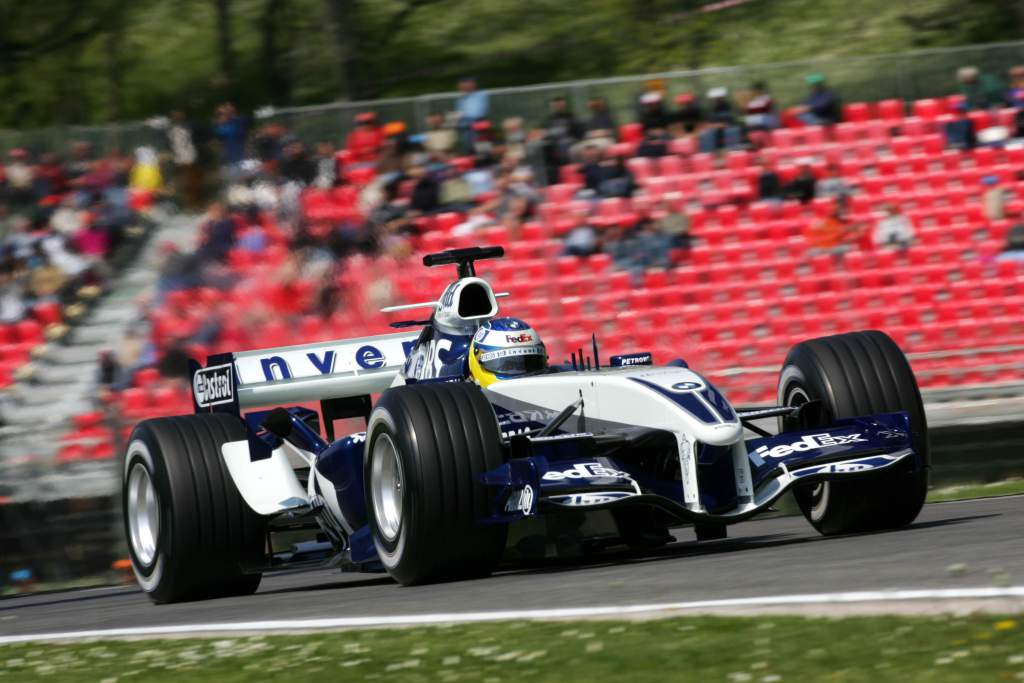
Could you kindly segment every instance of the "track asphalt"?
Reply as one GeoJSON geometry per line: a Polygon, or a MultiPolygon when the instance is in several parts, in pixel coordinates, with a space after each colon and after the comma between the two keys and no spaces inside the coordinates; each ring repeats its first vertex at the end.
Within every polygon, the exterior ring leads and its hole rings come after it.
{"type": "Polygon", "coordinates": [[[819,536],[801,516],[756,520],[729,527],[730,539],[697,544],[686,527],[675,531],[681,540],[655,552],[609,552],[598,557],[503,569],[491,578],[420,587],[402,588],[381,574],[356,574],[322,570],[267,575],[255,596],[156,607],[133,586],[93,589],[23,596],[0,600],[0,637],[86,630],[320,618],[385,616],[654,604],[816,593],[1012,586],[1024,585],[1024,495],[927,505],[913,526],[893,532],[827,538],[819,536]]]}

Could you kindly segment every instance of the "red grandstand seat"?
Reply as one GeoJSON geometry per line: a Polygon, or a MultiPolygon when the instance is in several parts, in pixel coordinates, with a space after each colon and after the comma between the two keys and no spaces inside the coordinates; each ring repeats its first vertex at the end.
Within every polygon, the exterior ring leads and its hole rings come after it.
{"type": "Polygon", "coordinates": [[[904,102],[899,99],[888,99],[879,101],[876,105],[877,115],[879,119],[888,120],[901,119],[904,117],[905,107],[904,102]]]}
{"type": "Polygon", "coordinates": [[[843,108],[843,121],[858,122],[869,120],[872,116],[871,107],[868,103],[860,102],[846,104],[843,108]]]}
{"type": "Polygon", "coordinates": [[[47,302],[36,304],[33,308],[33,314],[35,318],[45,325],[61,322],[62,318],[61,307],[59,303],[55,302],[47,302]]]}
{"type": "Polygon", "coordinates": [[[160,371],[157,369],[152,367],[148,367],[139,370],[135,375],[133,384],[137,387],[145,389],[149,387],[160,378],[160,371]]]}
{"type": "Polygon", "coordinates": [[[436,229],[443,233],[448,233],[457,225],[464,221],[462,214],[454,212],[444,212],[436,216],[436,229]]]}
{"type": "Polygon", "coordinates": [[[913,114],[923,119],[933,119],[937,117],[941,114],[945,113],[945,108],[942,102],[936,99],[928,98],[914,101],[912,107],[913,114]]]}
{"type": "Polygon", "coordinates": [[[693,154],[696,150],[696,143],[692,137],[686,137],[684,138],[674,138],[669,144],[669,153],[676,155],[683,155],[685,156],[693,154]]]}
{"type": "Polygon", "coordinates": [[[146,389],[139,387],[132,387],[124,390],[120,393],[119,402],[123,411],[129,415],[137,414],[149,407],[149,394],[146,389]]]}
{"type": "Polygon", "coordinates": [[[26,319],[16,323],[15,327],[17,332],[18,340],[22,343],[30,343],[34,344],[41,343],[44,339],[42,326],[38,321],[31,319],[26,319]]]}
{"type": "Polygon", "coordinates": [[[643,137],[643,126],[639,123],[628,123],[620,126],[619,131],[619,137],[623,142],[634,143],[639,143],[643,137]]]}
{"type": "Polygon", "coordinates": [[[673,154],[659,158],[658,162],[660,175],[665,176],[679,176],[686,172],[685,166],[681,157],[673,154]]]}

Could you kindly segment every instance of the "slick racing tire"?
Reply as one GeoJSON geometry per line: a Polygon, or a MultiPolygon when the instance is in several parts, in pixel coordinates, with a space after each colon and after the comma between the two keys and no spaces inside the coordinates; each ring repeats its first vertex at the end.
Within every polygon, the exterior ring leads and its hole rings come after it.
{"type": "Polygon", "coordinates": [[[244,502],[223,462],[221,447],[226,442],[246,439],[246,429],[237,417],[221,414],[204,414],[143,420],[132,432],[126,452],[122,493],[124,523],[132,567],[141,587],[156,604],[251,594],[255,592],[262,578],[260,573],[243,573],[243,563],[257,564],[264,557],[267,522],[244,502]]]}
{"type": "Polygon", "coordinates": [[[505,524],[480,524],[480,520],[493,514],[492,497],[480,480],[480,475],[505,463],[498,424],[492,408],[477,386],[458,382],[401,386],[390,389],[382,395],[370,416],[364,457],[364,479],[369,524],[378,554],[387,572],[403,586],[490,575],[504,550],[508,528],[505,524]]]}
{"type": "MultiPolygon", "coordinates": [[[[924,466],[898,464],[892,469],[845,481],[822,482],[794,488],[793,494],[803,514],[820,533],[828,535],[899,528],[910,524],[920,512],[927,492],[929,453],[926,419],[916,379],[904,354],[890,337],[879,331],[861,331],[814,339],[797,344],[789,352],[781,371],[778,392],[780,405],[795,406],[814,400],[820,401],[824,410],[820,411],[822,426],[834,419],[905,410],[910,420],[912,445],[924,466]]],[[[799,429],[793,420],[784,418],[781,425],[782,430],[799,429]]]]}

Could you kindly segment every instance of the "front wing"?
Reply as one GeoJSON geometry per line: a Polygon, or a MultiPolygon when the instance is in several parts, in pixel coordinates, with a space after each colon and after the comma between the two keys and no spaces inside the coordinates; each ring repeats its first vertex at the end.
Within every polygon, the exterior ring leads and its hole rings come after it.
{"type": "Polygon", "coordinates": [[[725,523],[739,521],[764,510],[794,485],[862,476],[898,466],[911,470],[924,466],[912,447],[908,415],[901,412],[838,420],[829,427],[751,439],[721,448],[683,443],[685,447],[695,447],[698,464],[697,491],[687,495],[683,488],[676,435],[645,430],[643,434],[561,434],[547,437],[515,436],[510,444],[512,456],[506,464],[482,475],[483,482],[495,491],[495,508],[485,522],[508,522],[560,509],[599,509],[625,505],[647,505],[663,509],[682,520],[725,523]]]}

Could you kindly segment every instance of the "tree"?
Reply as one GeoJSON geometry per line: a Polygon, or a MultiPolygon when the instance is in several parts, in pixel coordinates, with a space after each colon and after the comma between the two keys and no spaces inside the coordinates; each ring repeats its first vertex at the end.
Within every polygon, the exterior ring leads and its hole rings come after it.
{"type": "Polygon", "coordinates": [[[232,8],[230,0],[214,0],[217,14],[217,51],[221,75],[229,91],[234,83],[235,69],[235,60],[231,19],[232,8]]]}

